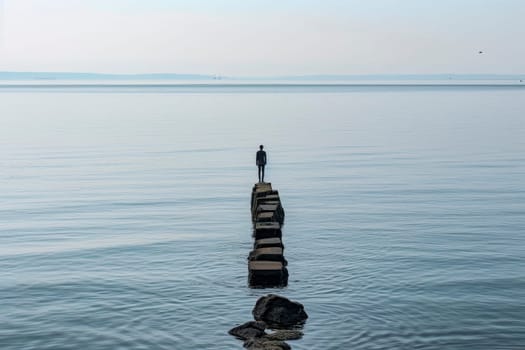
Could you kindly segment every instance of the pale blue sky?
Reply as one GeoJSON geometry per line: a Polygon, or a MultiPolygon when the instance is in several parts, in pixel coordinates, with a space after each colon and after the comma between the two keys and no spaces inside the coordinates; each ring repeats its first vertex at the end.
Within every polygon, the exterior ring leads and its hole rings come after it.
{"type": "Polygon", "coordinates": [[[241,76],[252,75],[328,74],[508,73],[525,74],[525,0],[338,0],[147,0],[0,0],[0,71],[73,71],[131,73],[162,72],[215,74],[241,76]]]}

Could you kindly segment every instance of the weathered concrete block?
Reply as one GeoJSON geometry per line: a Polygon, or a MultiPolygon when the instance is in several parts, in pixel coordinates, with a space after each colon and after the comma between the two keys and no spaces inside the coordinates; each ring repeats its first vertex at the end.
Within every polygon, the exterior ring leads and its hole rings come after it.
{"type": "Polygon", "coordinates": [[[278,247],[268,247],[266,248],[261,248],[253,250],[249,255],[249,260],[262,261],[278,261],[282,263],[286,266],[288,264],[284,258],[283,253],[283,249],[278,247]]]}
{"type": "Polygon", "coordinates": [[[256,240],[267,238],[272,238],[276,237],[281,238],[282,236],[281,225],[277,222],[263,222],[259,223],[255,223],[254,231],[253,235],[256,240]]]}
{"type": "Polygon", "coordinates": [[[264,248],[271,247],[278,247],[283,249],[284,251],[284,246],[282,242],[281,238],[275,237],[273,238],[268,238],[256,240],[254,243],[254,249],[264,248]]]}
{"type": "Polygon", "coordinates": [[[249,271],[249,285],[253,287],[273,287],[286,286],[288,281],[288,272],[281,262],[269,261],[249,261],[248,267],[249,271]]]}
{"type": "Polygon", "coordinates": [[[279,194],[275,191],[271,191],[271,194],[270,192],[266,192],[261,195],[255,196],[251,204],[251,208],[252,216],[256,210],[258,205],[264,202],[269,201],[276,201],[281,202],[280,199],[279,194]]]}
{"type": "Polygon", "coordinates": [[[258,188],[253,190],[251,195],[252,203],[255,198],[264,196],[268,195],[277,194],[278,196],[278,192],[277,190],[273,190],[270,185],[270,187],[258,188]]]}
{"type": "Polygon", "coordinates": [[[258,188],[267,186],[271,186],[271,182],[257,182],[255,183],[254,184],[254,188],[258,188]]]}
{"type": "Polygon", "coordinates": [[[253,220],[256,221],[257,216],[259,213],[268,212],[274,212],[275,214],[276,221],[282,224],[284,223],[284,211],[280,203],[281,202],[271,201],[258,201],[258,205],[252,217],[253,220]]]}
{"type": "Polygon", "coordinates": [[[257,212],[268,211],[279,211],[283,210],[279,203],[266,203],[264,202],[260,204],[259,205],[256,210],[257,212]]]}
{"type": "Polygon", "coordinates": [[[282,207],[280,199],[271,199],[273,198],[267,199],[266,197],[262,197],[257,199],[256,204],[257,205],[253,211],[252,210],[252,215],[254,218],[258,211],[272,211],[273,208],[276,211],[284,218],[284,210],[282,207]],[[270,206],[275,206],[273,207],[268,207],[270,206]]]}
{"type": "Polygon", "coordinates": [[[252,195],[255,195],[253,194],[263,192],[268,191],[273,191],[271,183],[255,183],[252,189],[252,195]]]}
{"type": "Polygon", "coordinates": [[[258,206],[263,205],[277,205],[280,207],[281,207],[281,203],[280,200],[277,200],[267,199],[264,197],[260,198],[258,198],[258,206]]]}
{"type": "Polygon", "coordinates": [[[255,222],[259,223],[264,222],[279,222],[280,224],[279,218],[276,212],[259,212],[261,213],[257,213],[256,217],[255,222]]]}
{"type": "Polygon", "coordinates": [[[253,206],[254,197],[259,193],[265,192],[272,191],[272,188],[271,183],[257,183],[253,186],[251,196],[251,203],[253,206]]]}
{"type": "Polygon", "coordinates": [[[269,192],[266,192],[259,195],[254,198],[253,204],[254,204],[258,201],[271,200],[275,200],[280,201],[280,197],[277,191],[273,191],[269,192]]]}

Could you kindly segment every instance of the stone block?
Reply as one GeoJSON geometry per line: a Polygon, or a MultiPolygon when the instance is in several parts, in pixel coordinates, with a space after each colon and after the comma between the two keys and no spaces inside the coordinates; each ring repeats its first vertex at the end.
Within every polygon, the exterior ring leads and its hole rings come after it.
{"type": "Polygon", "coordinates": [[[268,238],[256,240],[254,243],[254,249],[264,248],[271,247],[278,247],[283,249],[284,251],[284,246],[282,242],[281,238],[275,237],[273,238],[268,238]]]}
{"type": "Polygon", "coordinates": [[[277,222],[262,222],[260,223],[255,223],[253,235],[256,240],[267,238],[275,238],[273,237],[281,238],[282,236],[281,225],[277,222]]]}
{"type": "Polygon", "coordinates": [[[269,261],[249,261],[248,270],[249,268],[249,285],[253,287],[275,287],[286,286],[288,281],[288,272],[281,262],[269,261]]]}
{"type": "Polygon", "coordinates": [[[279,218],[276,212],[274,211],[272,212],[260,212],[256,214],[255,222],[257,223],[266,222],[279,222],[280,224],[279,218]]]}
{"type": "Polygon", "coordinates": [[[258,205],[253,216],[253,220],[256,221],[258,213],[270,212],[274,212],[275,214],[275,221],[279,222],[282,225],[284,222],[284,211],[280,203],[280,202],[273,201],[270,201],[266,202],[258,202],[258,205]]]}
{"type": "Polygon", "coordinates": [[[287,266],[287,263],[283,255],[283,249],[279,247],[268,247],[264,248],[254,249],[249,255],[249,260],[262,261],[278,261],[287,266]]]}
{"type": "Polygon", "coordinates": [[[262,182],[258,183],[255,183],[252,189],[252,192],[260,192],[265,191],[272,190],[272,186],[271,183],[267,182],[262,182]]]}
{"type": "Polygon", "coordinates": [[[253,197],[252,195],[251,208],[252,212],[256,210],[259,201],[270,200],[275,200],[280,201],[280,199],[278,191],[277,191],[271,190],[273,191],[267,191],[258,193],[254,193],[253,197]]]}

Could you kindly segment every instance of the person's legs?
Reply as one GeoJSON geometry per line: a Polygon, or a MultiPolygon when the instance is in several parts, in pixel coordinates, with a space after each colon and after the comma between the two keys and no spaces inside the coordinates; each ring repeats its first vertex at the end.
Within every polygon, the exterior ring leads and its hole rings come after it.
{"type": "Polygon", "coordinates": [[[262,166],[258,166],[258,176],[259,182],[261,182],[261,178],[262,168],[263,168],[262,166]]]}
{"type": "Polygon", "coordinates": [[[260,168],[262,168],[262,182],[264,182],[265,167],[264,165],[260,168]]]}

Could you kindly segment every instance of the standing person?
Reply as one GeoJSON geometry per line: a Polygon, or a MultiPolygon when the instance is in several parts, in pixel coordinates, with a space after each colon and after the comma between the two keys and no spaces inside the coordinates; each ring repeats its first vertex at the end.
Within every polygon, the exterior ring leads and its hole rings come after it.
{"type": "Polygon", "coordinates": [[[260,149],[256,154],[256,164],[258,167],[258,174],[259,182],[264,182],[264,178],[265,166],[267,162],[267,158],[266,153],[263,149],[263,145],[260,145],[259,148],[260,149]]]}

